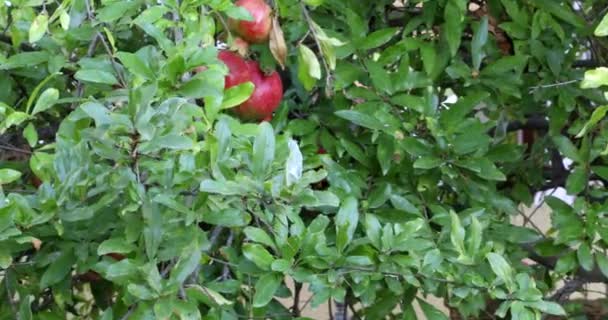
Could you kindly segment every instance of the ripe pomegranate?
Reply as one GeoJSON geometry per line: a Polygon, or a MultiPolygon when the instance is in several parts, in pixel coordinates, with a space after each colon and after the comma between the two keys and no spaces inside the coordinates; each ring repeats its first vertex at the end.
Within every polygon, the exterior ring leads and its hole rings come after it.
{"type": "Polygon", "coordinates": [[[260,120],[266,120],[271,119],[273,111],[278,108],[281,102],[283,94],[282,82],[280,76],[276,71],[268,75],[264,74],[257,61],[247,61],[247,66],[251,77],[250,81],[255,85],[255,89],[249,99],[233,110],[243,119],[260,120]]]}
{"type": "Polygon", "coordinates": [[[250,77],[251,78],[249,69],[245,60],[237,54],[233,52],[227,51],[219,51],[218,58],[228,67],[229,71],[225,79],[225,89],[241,84],[245,82],[250,81],[250,77]]]}
{"type": "Polygon", "coordinates": [[[245,8],[251,15],[253,17],[253,21],[236,20],[232,19],[229,20],[230,27],[245,40],[251,43],[260,43],[265,41],[268,39],[271,27],[271,8],[266,4],[264,0],[238,0],[234,5],[245,8]]]}

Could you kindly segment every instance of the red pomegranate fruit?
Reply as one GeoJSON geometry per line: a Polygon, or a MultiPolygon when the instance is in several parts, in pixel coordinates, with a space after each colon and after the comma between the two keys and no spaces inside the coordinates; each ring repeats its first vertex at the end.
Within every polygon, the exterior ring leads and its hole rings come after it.
{"type": "Polygon", "coordinates": [[[241,84],[245,82],[250,81],[251,78],[249,69],[246,61],[242,57],[235,53],[230,51],[219,51],[218,58],[228,67],[229,71],[225,78],[225,89],[241,84]]]}
{"type": "Polygon", "coordinates": [[[263,0],[238,0],[235,4],[236,6],[245,8],[250,13],[254,20],[250,21],[238,20],[230,19],[229,22],[231,29],[240,35],[245,40],[251,43],[261,43],[268,40],[271,27],[271,7],[263,0]]]}
{"type": "Polygon", "coordinates": [[[267,76],[261,69],[257,61],[247,61],[247,65],[251,76],[251,82],[256,86],[249,99],[233,110],[242,118],[249,120],[267,120],[272,118],[272,114],[279,106],[281,102],[283,94],[283,90],[282,81],[279,74],[276,71],[267,76]]]}

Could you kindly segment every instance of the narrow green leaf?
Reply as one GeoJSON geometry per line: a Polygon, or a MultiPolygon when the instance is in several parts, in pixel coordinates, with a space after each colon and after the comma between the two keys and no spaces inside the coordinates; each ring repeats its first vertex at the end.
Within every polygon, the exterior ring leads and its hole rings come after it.
{"type": "Polygon", "coordinates": [[[267,122],[263,122],[258,127],[258,136],[257,134],[253,147],[252,172],[259,178],[264,178],[274,159],[275,151],[275,140],[274,131],[271,125],[267,122]]]}
{"type": "Polygon", "coordinates": [[[247,237],[249,239],[254,242],[259,242],[257,243],[263,244],[269,247],[274,248],[275,246],[273,239],[269,236],[267,232],[260,228],[248,226],[243,231],[247,237]]]}
{"type": "Polygon", "coordinates": [[[598,37],[603,37],[608,36],[608,13],[604,15],[604,16],[596,28],[594,32],[594,35],[598,37]]]}
{"type": "Polygon", "coordinates": [[[480,70],[481,63],[485,55],[483,48],[487,42],[488,34],[488,16],[483,16],[475,33],[471,42],[471,51],[473,67],[476,70],[480,70]]]}
{"type": "Polygon", "coordinates": [[[224,97],[222,102],[221,109],[228,109],[239,105],[246,101],[250,97],[254,90],[256,85],[249,81],[232,87],[228,89],[224,92],[224,97]]]}
{"type": "Polygon", "coordinates": [[[74,76],[79,81],[96,83],[112,85],[118,84],[118,81],[114,75],[108,72],[100,70],[90,69],[86,69],[82,70],[78,70],[74,76]]]}
{"type": "Polygon", "coordinates": [[[321,78],[321,67],[319,62],[314,52],[309,48],[301,43],[298,48],[298,78],[306,90],[309,91],[315,86],[317,80],[321,78]]]}
{"type": "Polygon", "coordinates": [[[187,277],[191,275],[196,268],[201,262],[202,251],[199,244],[197,240],[194,241],[183,250],[177,263],[171,272],[171,278],[181,284],[185,281],[187,277]]]}
{"type": "Polygon", "coordinates": [[[567,137],[563,136],[555,136],[557,137],[553,137],[553,141],[558,148],[561,153],[568,158],[576,162],[580,162],[581,158],[579,152],[572,142],[567,137]]]}
{"type": "Polygon", "coordinates": [[[23,132],[23,136],[25,137],[28,142],[29,146],[33,148],[38,142],[38,134],[36,129],[33,123],[31,121],[25,128],[23,132]]]}
{"type": "Polygon", "coordinates": [[[335,224],[336,222],[336,245],[339,251],[342,252],[348,244],[353,240],[354,234],[358,224],[359,219],[358,204],[356,198],[352,197],[349,197],[344,200],[336,216],[335,224]]]}
{"type": "Polygon", "coordinates": [[[270,270],[270,267],[274,260],[273,256],[262,246],[258,244],[245,243],[242,248],[244,256],[255,264],[260,268],[264,270],[270,270]]]}
{"type": "Polygon", "coordinates": [[[428,320],[448,320],[449,318],[442,312],[432,305],[425,301],[421,299],[417,299],[420,306],[424,314],[428,320]]]}
{"type": "Polygon", "coordinates": [[[592,89],[597,88],[603,86],[608,86],[608,67],[601,67],[590,70],[587,70],[584,75],[583,81],[581,83],[580,87],[583,89],[592,89]]]}
{"type": "Polygon", "coordinates": [[[286,185],[290,186],[298,182],[302,178],[303,166],[303,157],[298,145],[296,141],[292,139],[288,140],[289,155],[286,161],[285,168],[285,177],[286,185]]]}
{"type": "Polygon", "coordinates": [[[123,238],[113,238],[103,241],[99,246],[97,250],[97,254],[101,256],[110,253],[127,253],[131,252],[137,248],[133,244],[129,243],[123,238]]]}
{"type": "Polygon", "coordinates": [[[494,273],[506,284],[511,292],[513,288],[513,272],[511,267],[502,255],[496,253],[490,252],[486,256],[494,273]]]}
{"type": "Polygon", "coordinates": [[[213,225],[228,227],[242,227],[248,225],[251,220],[251,216],[246,212],[236,209],[225,209],[223,210],[213,211],[204,213],[201,219],[204,222],[213,225]]]}
{"type": "Polygon", "coordinates": [[[257,282],[255,286],[255,291],[253,299],[253,307],[258,308],[266,306],[272,299],[275,293],[279,287],[282,281],[282,275],[275,273],[267,273],[260,278],[257,282]]]}
{"type": "Polygon", "coordinates": [[[49,16],[46,12],[42,12],[33,20],[29,30],[29,42],[34,43],[40,40],[45,34],[48,29],[49,16]]]}
{"type": "Polygon", "coordinates": [[[53,261],[42,275],[40,282],[40,288],[43,289],[58,283],[66,277],[72,270],[72,266],[76,261],[76,257],[71,249],[67,249],[60,254],[58,258],[53,261]]]}
{"type": "Polygon", "coordinates": [[[379,47],[383,45],[392,39],[397,33],[399,29],[397,28],[386,28],[378,30],[371,33],[363,40],[359,46],[359,50],[368,50],[373,49],[379,47]]]}
{"type": "Polygon", "coordinates": [[[426,170],[435,168],[443,164],[445,162],[441,159],[433,156],[427,156],[425,157],[421,157],[416,160],[413,165],[414,168],[419,169],[424,169],[426,170]]]}
{"type": "Polygon", "coordinates": [[[123,52],[115,53],[117,57],[127,69],[130,72],[134,74],[142,77],[146,79],[153,79],[155,76],[153,72],[145,63],[139,56],[133,53],[123,52]]]}
{"type": "Polygon", "coordinates": [[[339,117],[350,121],[353,123],[366,128],[376,130],[382,130],[385,126],[375,118],[371,116],[361,112],[353,110],[341,110],[334,113],[339,117]]]}
{"type": "Polygon", "coordinates": [[[576,136],[576,138],[580,138],[583,136],[590,130],[600,121],[605,117],[607,112],[608,112],[608,105],[604,105],[599,107],[594,110],[590,118],[586,123],[579,133],[576,136]]]}
{"type": "Polygon", "coordinates": [[[600,253],[596,253],[595,258],[596,256],[596,261],[600,270],[604,276],[608,277],[608,259],[606,256],[606,255],[600,253]]]}
{"type": "Polygon", "coordinates": [[[16,170],[10,169],[0,169],[0,185],[7,184],[15,181],[21,177],[21,172],[16,170]]]}
{"type": "Polygon", "coordinates": [[[588,271],[589,271],[593,270],[594,266],[594,261],[590,246],[586,243],[582,243],[579,247],[577,251],[576,250],[578,260],[582,268],[588,271]]]}
{"type": "Polygon", "coordinates": [[[457,214],[453,211],[450,212],[451,220],[451,227],[450,238],[452,243],[456,249],[461,255],[465,254],[464,242],[465,238],[465,230],[462,226],[459,218],[457,214]]]}
{"type": "Polygon", "coordinates": [[[533,308],[537,309],[543,313],[544,314],[549,314],[559,316],[566,316],[566,312],[561,305],[555,302],[549,301],[534,301],[536,302],[531,302],[530,306],[533,308]]]}
{"type": "Polygon", "coordinates": [[[33,109],[32,114],[33,115],[47,110],[53,106],[59,98],[59,91],[54,88],[48,88],[41,94],[36,103],[33,109]]]}

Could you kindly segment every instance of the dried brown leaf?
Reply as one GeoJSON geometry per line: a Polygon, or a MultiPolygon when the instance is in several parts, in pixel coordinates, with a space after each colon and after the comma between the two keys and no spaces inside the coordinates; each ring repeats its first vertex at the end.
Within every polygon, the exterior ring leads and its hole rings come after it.
{"type": "Polygon", "coordinates": [[[269,46],[270,50],[273,56],[278,63],[284,70],[287,57],[287,49],[282,29],[281,29],[279,21],[277,17],[273,18],[271,33],[270,31],[269,46]]]}

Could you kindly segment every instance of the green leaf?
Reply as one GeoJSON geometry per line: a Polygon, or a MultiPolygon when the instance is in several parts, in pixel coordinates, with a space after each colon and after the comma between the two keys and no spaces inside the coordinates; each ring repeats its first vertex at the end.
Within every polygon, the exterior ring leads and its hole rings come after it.
{"type": "Polygon", "coordinates": [[[39,51],[37,52],[24,52],[13,55],[9,57],[5,63],[0,63],[0,70],[6,70],[24,67],[31,67],[47,61],[49,58],[49,52],[44,52],[39,51]]]}
{"type": "Polygon", "coordinates": [[[23,132],[23,136],[25,137],[28,142],[29,146],[33,148],[38,142],[38,134],[36,129],[32,122],[30,122],[25,128],[23,132]]]}
{"type": "Polygon", "coordinates": [[[449,318],[442,312],[432,305],[425,301],[421,299],[417,299],[422,311],[428,320],[448,320],[449,318]]]}
{"type": "Polygon", "coordinates": [[[201,220],[207,223],[213,225],[228,227],[241,227],[247,225],[251,220],[251,216],[246,212],[236,209],[223,209],[225,210],[212,211],[203,213],[201,220]]]}
{"type": "Polygon", "coordinates": [[[153,292],[146,287],[147,286],[131,283],[127,285],[127,291],[134,296],[139,299],[144,300],[151,300],[157,297],[153,292]]]}
{"type": "Polygon", "coordinates": [[[353,239],[355,231],[357,227],[359,219],[358,204],[356,198],[352,197],[349,197],[344,200],[336,216],[336,246],[341,253],[353,239]]]}
{"type": "Polygon", "coordinates": [[[289,151],[289,155],[286,161],[285,168],[285,177],[286,185],[290,186],[298,182],[302,178],[303,166],[303,157],[297,142],[293,139],[289,139],[288,144],[289,151]]]}
{"type": "Polygon", "coordinates": [[[482,158],[474,160],[477,161],[480,169],[480,172],[477,173],[478,176],[484,179],[494,181],[506,181],[506,177],[495,165],[495,164],[486,158],[482,158]]]}
{"type": "Polygon", "coordinates": [[[471,223],[469,227],[468,234],[467,242],[468,246],[467,247],[468,255],[471,257],[475,257],[478,253],[481,247],[482,239],[482,226],[478,219],[474,215],[471,219],[471,223]]]}
{"type": "Polygon", "coordinates": [[[123,17],[128,16],[127,13],[129,10],[139,5],[139,1],[115,1],[104,6],[96,12],[96,16],[97,20],[107,23],[114,21],[123,17]]]}
{"type": "Polygon", "coordinates": [[[273,256],[262,246],[258,244],[253,244],[247,243],[242,246],[243,254],[247,259],[251,261],[260,268],[267,271],[270,270],[271,265],[274,260],[273,256]]]}
{"type": "Polygon", "coordinates": [[[196,269],[196,268],[201,262],[202,251],[198,242],[198,240],[195,240],[183,250],[177,263],[171,271],[171,278],[181,284],[185,281],[187,277],[191,275],[196,269]]]}
{"type": "Polygon", "coordinates": [[[280,274],[274,273],[269,273],[262,276],[256,283],[255,287],[255,291],[253,299],[253,307],[258,308],[266,306],[272,299],[275,293],[279,287],[281,283],[283,278],[280,274]]]}
{"type": "Polygon", "coordinates": [[[271,125],[267,122],[263,122],[258,127],[258,134],[256,137],[253,147],[253,152],[252,171],[257,177],[262,178],[266,175],[268,170],[274,159],[275,151],[275,140],[274,131],[271,125]]]}
{"type": "Polygon", "coordinates": [[[217,181],[206,179],[201,182],[200,187],[200,191],[209,193],[225,195],[227,196],[234,195],[244,195],[247,191],[247,189],[241,185],[233,181],[217,181]]]}
{"type": "Polygon", "coordinates": [[[97,250],[97,254],[101,256],[110,253],[127,253],[131,252],[137,248],[133,244],[129,243],[123,238],[113,238],[104,241],[100,244],[97,250]]]}
{"type": "Polygon", "coordinates": [[[115,53],[117,57],[127,69],[130,72],[134,74],[142,77],[146,79],[151,79],[155,78],[154,72],[151,70],[139,56],[133,53],[123,52],[115,53]]]}
{"type": "Polygon", "coordinates": [[[0,128],[0,133],[2,133],[7,129],[13,126],[17,126],[19,125],[30,118],[30,117],[27,113],[21,112],[12,112],[4,121],[4,122],[0,128]]]}
{"type": "Polygon", "coordinates": [[[451,227],[450,238],[452,243],[460,255],[465,255],[464,241],[465,239],[465,230],[462,226],[459,218],[457,214],[453,211],[450,212],[451,220],[451,227]]]}
{"type": "Polygon", "coordinates": [[[160,210],[157,204],[145,199],[145,200],[141,208],[145,224],[143,232],[144,237],[145,249],[146,254],[149,259],[153,259],[156,255],[161,242],[162,242],[163,232],[163,222],[160,210]]]}
{"type": "Polygon", "coordinates": [[[606,256],[606,255],[600,253],[596,253],[595,258],[596,256],[596,261],[600,270],[604,276],[608,277],[608,259],[606,256]]]}
{"type": "Polygon", "coordinates": [[[109,110],[103,105],[97,102],[85,102],[80,108],[90,117],[94,120],[97,127],[108,124],[112,123],[112,119],[110,116],[109,110]]]}
{"type": "Polygon", "coordinates": [[[567,137],[563,136],[555,136],[557,137],[553,137],[553,141],[558,148],[560,152],[564,154],[567,158],[569,158],[574,161],[579,162],[581,162],[581,158],[579,152],[572,142],[567,137]]]}
{"type": "Polygon", "coordinates": [[[371,116],[361,112],[353,110],[341,110],[334,113],[339,117],[348,120],[353,123],[363,127],[375,130],[382,130],[385,126],[375,118],[371,116]]]}
{"type": "Polygon", "coordinates": [[[382,91],[389,94],[393,93],[393,87],[390,76],[380,63],[370,60],[366,61],[366,66],[369,72],[373,85],[378,91],[382,91]]]}
{"type": "Polygon", "coordinates": [[[191,149],[194,145],[194,141],[189,137],[176,134],[170,134],[157,138],[154,142],[161,147],[169,149],[178,150],[186,150],[191,149]]]}
{"type": "Polygon", "coordinates": [[[318,79],[321,79],[321,67],[319,62],[316,56],[312,50],[305,45],[301,44],[298,48],[298,78],[306,90],[309,91],[313,89],[318,79]]]}
{"type": "Polygon", "coordinates": [[[601,37],[608,36],[608,13],[604,15],[604,16],[596,28],[594,32],[594,35],[598,37],[601,37]]]}
{"type": "Polygon", "coordinates": [[[441,159],[433,156],[427,156],[425,157],[421,157],[416,160],[413,165],[414,168],[418,169],[422,169],[426,170],[435,168],[443,164],[445,162],[441,159]]]}
{"type": "Polygon", "coordinates": [[[74,76],[78,81],[97,83],[103,84],[114,85],[118,84],[118,81],[115,76],[111,73],[105,71],[92,69],[87,69],[83,70],[78,70],[74,76]]]}
{"type": "Polygon", "coordinates": [[[530,306],[533,308],[537,309],[543,313],[544,314],[549,314],[559,316],[566,316],[566,312],[561,305],[555,302],[549,301],[534,301],[536,302],[531,302],[530,306]]]}
{"type": "Polygon", "coordinates": [[[52,107],[57,101],[59,98],[59,91],[54,88],[48,88],[41,94],[36,103],[32,111],[32,115],[45,111],[52,107]]]}
{"type": "Polygon", "coordinates": [[[506,284],[510,291],[514,290],[513,289],[513,272],[511,267],[502,255],[496,253],[490,252],[486,256],[494,273],[506,284]]]}
{"type": "Polygon", "coordinates": [[[588,271],[589,271],[593,270],[594,266],[594,261],[590,246],[586,243],[582,243],[579,247],[577,251],[576,250],[578,260],[582,268],[588,271]]]}
{"type": "Polygon", "coordinates": [[[32,22],[29,31],[29,42],[34,43],[40,40],[45,34],[48,29],[49,15],[45,12],[41,12],[32,22]]]}
{"type": "Polygon", "coordinates": [[[76,262],[76,257],[71,249],[66,249],[53,261],[42,275],[40,282],[40,288],[43,289],[58,283],[71,273],[72,269],[72,265],[76,262]]]}
{"type": "Polygon", "coordinates": [[[383,45],[389,41],[397,34],[398,28],[386,28],[375,31],[371,33],[363,40],[359,46],[359,50],[368,50],[373,49],[379,47],[383,45]]]}
{"type": "Polygon", "coordinates": [[[248,100],[255,88],[255,85],[250,81],[231,87],[224,92],[224,97],[222,102],[221,109],[228,109],[239,105],[248,100]]]}
{"type": "Polygon", "coordinates": [[[482,17],[482,18],[477,29],[474,34],[473,38],[471,42],[471,49],[472,61],[474,70],[480,70],[481,63],[485,55],[483,48],[487,42],[488,34],[488,16],[486,15],[482,17]]]}
{"type": "Polygon", "coordinates": [[[271,268],[273,271],[280,272],[284,273],[288,271],[291,266],[291,263],[288,261],[284,259],[277,259],[272,263],[271,268]]]}
{"type": "Polygon", "coordinates": [[[464,18],[464,14],[466,13],[466,7],[463,8],[458,5],[458,1],[448,1],[445,7],[444,16],[446,24],[444,29],[446,40],[448,44],[450,51],[451,56],[454,56],[457,52],[460,46],[462,38],[462,34],[464,18]]]}
{"type": "Polygon", "coordinates": [[[33,316],[31,308],[31,304],[34,300],[35,302],[35,297],[31,295],[27,295],[27,296],[21,298],[21,302],[19,307],[19,311],[18,315],[17,320],[32,320],[33,316]]]}
{"type": "Polygon", "coordinates": [[[257,243],[263,244],[269,247],[274,248],[275,246],[274,242],[270,236],[263,229],[255,227],[247,226],[243,231],[247,237],[249,239],[254,242],[259,242],[257,243]]]}
{"type": "Polygon", "coordinates": [[[608,105],[604,105],[599,107],[594,110],[590,118],[585,124],[583,128],[581,130],[576,136],[576,138],[580,138],[583,136],[591,129],[600,121],[605,117],[607,112],[608,112],[608,105]]]}
{"type": "Polygon", "coordinates": [[[597,88],[601,86],[608,86],[608,67],[599,67],[585,72],[583,81],[581,83],[580,87],[583,89],[590,89],[597,88]]]}
{"type": "Polygon", "coordinates": [[[16,170],[10,169],[0,169],[0,185],[7,184],[15,181],[21,177],[21,172],[16,170]]]}
{"type": "Polygon", "coordinates": [[[570,195],[576,195],[584,190],[588,183],[588,174],[583,166],[578,166],[568,175],[566,183],[566,189],[570,195]]]}
{"type": "Polygon", "coordinates": [[[229,17],[234,19],[237,20],[249,21],[253,21],[254,19],[250,12],[245,7],[237,6],[230,6],[225,12],[229,17]]]}
{"type": "Polygon", "coordinates": [[[59,8],[61,9],[58,9],[60,13],[59,14],[60,24],[63,30],[67,30],[69,29],[70,21],[71,19],[69,14],[63,8],[59,8]]]}

